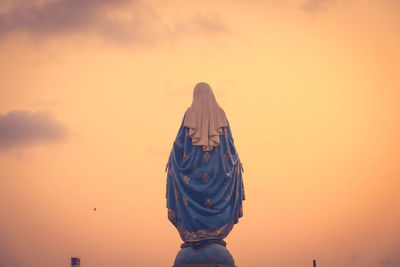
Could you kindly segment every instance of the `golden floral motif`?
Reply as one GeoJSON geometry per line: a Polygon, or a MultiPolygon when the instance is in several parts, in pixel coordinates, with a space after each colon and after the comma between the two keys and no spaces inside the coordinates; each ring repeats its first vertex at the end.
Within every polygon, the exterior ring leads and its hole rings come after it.
{"type": "Polygon", "coordinates": [[[211,157],[209,153],[207,151],[204,155],[204,159],[205,159],[207,163],[211,157]]]}
{"type": "Polygon", "coordinates": [[[183,180],[187,185],[189,182],[190,178],[188,176],[184,176],[183,180]]]}
{"type": "Polygon", "coordinates": [[[180,192],[175,189],[174,190],[176,199],[177,197],[178,199],[179,193],[180,192]]]}
{"type": "Polygon", "coordinates": [[[187,203],[188,199],[187,198],[183,196],[182,199],[185,206],[187,206],[187,203]]]}
{"type": "Polygon", "coordinates": [[[210,178],[210,177],[207,173],[206,171],[202,177],[204,182],[207,183],[210,178]]]}
{"type": "Polygon", "coordinates": [[[231,197],[229,194],[226,198],[226,201],[228,201],[232,198],[231,197]]]}
{"type": "Polygon", "coordinates": [[[188,156],[184,151],[183,157],[183,161],[185,161],[188,157],[188,156]]]}
{"type": "Polygon", "coordinates": [[[168,218],[172,219],[170,218],[176,218],[175,212],[171,209],[168,208],[168,218]]]}
{"type": "Polygon", "coordinates": [[[207,199],[206,203],[205,201],[205,205],[209,210],[212,205],[212,201],[211,203],[210,199],[207,199]]]}

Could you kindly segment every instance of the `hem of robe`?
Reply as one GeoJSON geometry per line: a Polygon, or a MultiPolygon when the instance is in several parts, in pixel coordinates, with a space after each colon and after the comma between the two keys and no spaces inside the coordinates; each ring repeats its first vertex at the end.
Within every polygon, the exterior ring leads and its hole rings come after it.
{"type": "Polygon", "coordinates": [[[171,222],[177,229],[181,237],[184,242],[192,242],[203,241],[209,239],[223,239],[229,234],[233,227],[239,220],[243,215],[242,204],[239,209],[235,213],[231,221],[227,224],[221,227],[217,228],[207,229],[203,229],[193,232],[185,231],[182,226],[177,220],[175,212],[172,209],[168,208],[168,218],[171,222]]]}

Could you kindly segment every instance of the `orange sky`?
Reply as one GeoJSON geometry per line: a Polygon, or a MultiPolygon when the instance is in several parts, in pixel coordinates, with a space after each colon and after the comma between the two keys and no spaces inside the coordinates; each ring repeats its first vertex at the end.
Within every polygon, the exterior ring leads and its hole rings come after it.
{"type": "Polygon", "coordinates": [[[400,267],[400,261],[400,123],[400,50],[400,3],[395,0],[362,0],[172,1],[87,0],[29,1],[1,0],[0,7],[0,250],[1,267],[69,266],[70,256],[81,256],[82,266],[147,266],[152,267],[171,266],[181,243],[178,233],[167,218],[164,168],[184,113],[191,102],[193,86],[200,81],[208,82],[228,117],[239,154],[243,163],[246,198],[243,217],[227,238],[228,247],[239,267],[289,267],[312,266],[312,258],[317,259],[317,267],[400,267]]]}

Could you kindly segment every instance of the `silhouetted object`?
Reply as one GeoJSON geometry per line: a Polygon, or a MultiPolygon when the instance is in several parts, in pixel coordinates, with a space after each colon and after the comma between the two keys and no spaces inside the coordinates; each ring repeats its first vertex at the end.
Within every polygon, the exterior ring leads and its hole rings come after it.
{"type": "Polygon", "coordinates": [[[172,148],[166,168],[168,172],[166,193],[168,213],[168,218],[177,229],[184,242],[174,261],[174,267],[189,266],[235,266],[234,259],[226,248],[226,244],[223,240],[230,232],[235,224],[239,222],[239,218],[243,216],[242,202],[245,198],[242,176],[242,164],[235,146],[230,127],[224,111],[217,103],[210,86],[206,83],[200,82],[194,88],[192,105],[186,111],[172,148]]]}
{"type": "Polygon", "coordinates": [[[71,257],[71,267],[80,267],[80,258],[78,257],[71,257]]]}
{"type": "Polygon", "coordinates": [[[316,261],[317,260],[313,259],[313,267],[316,267],[316,261]]]}

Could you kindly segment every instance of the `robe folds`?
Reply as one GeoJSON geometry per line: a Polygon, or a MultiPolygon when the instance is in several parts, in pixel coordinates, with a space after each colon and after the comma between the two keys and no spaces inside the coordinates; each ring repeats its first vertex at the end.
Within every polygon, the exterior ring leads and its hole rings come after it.
{"type": "Polygon", "coordinates": [[[177,229],[184,242],[197,242],[215,239],[224,239],[243,215],[242,202],[245,198],[242,177],[242,165],[235,147],[229,124],[222,128],[222,133],[219,137],[220,143],[211,150],[205,152],[202,146],[193,145],[189,133],[189,128],[183,125],[184,117],[171,151],[167,165],[168,172],[166,193],[168,213],[168,218],[177,229]]]}

